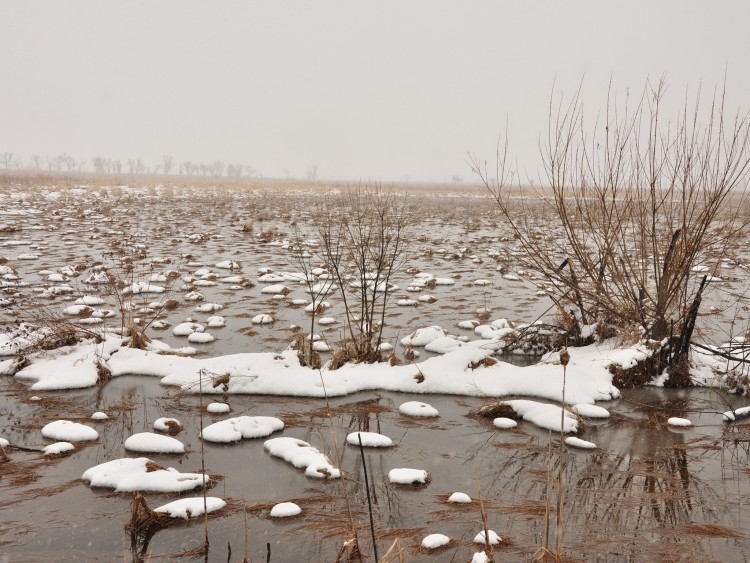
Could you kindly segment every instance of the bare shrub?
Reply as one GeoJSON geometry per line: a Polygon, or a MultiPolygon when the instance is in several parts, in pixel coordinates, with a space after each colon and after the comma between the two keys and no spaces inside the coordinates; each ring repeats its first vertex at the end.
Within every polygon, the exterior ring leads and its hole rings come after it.
{"type": "Polygon", "coordinates": [[[494,172],[472,157],[472,167],[493,197],[524,256],[524,266],[540,272],[550,285],[550,293],[578,326],[606,324],[605,334],[639,331],[643,338],[659,341],[667,339],[672,352],[666,362],[675,364],[687,355],[706,279],[695,276],[695,267],[725,257],[735,238],[749,222],[742,212],[747,202],[746,183],[750,162],[750,124],[746,115],[727,116],[724,106],[724,92],[710,101],[707,117],[703,122],[700,94],[686,103],[674,122],[667,121],[661,104],[667,87],[662,79],[656,86],[647,85],[639,99],[619,107],[609,91],[603,125],[595,122],[593,131],[586,125],[580,91],[568,102],[555,106],[550,99],[547,137],[540,144],[546,190],[530,190],[521,186],[508,164],[508,143],[499,148],[494,172]],[[551,213],[552,220],[536,221],[540,214],[551,213]],[[558,236],[538,236],[541,231],[558,236]]]}
{"type": "Polygon", "coordinates": [[[322,246],[322,256],[344,302],[346,321],[345,356],[352,361],[370,363],[382,360],[380,346],[382,342],[385,314],[394,287],[392,277],[404,266],[407,256],[408,231],[413,219],[404,201],[391,191],[384,190],[379,186],[359,186],[351,191],[341,194],[327,194],[323,209],[318,213],[319,235],[322,246]]]}

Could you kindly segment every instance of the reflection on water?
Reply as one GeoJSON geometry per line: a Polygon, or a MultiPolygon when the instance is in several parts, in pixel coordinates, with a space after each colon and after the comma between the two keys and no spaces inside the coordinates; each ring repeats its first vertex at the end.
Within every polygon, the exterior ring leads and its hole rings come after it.
{"type": "MultiPolygon", "coordinates": [[[[330,483],[306,478],[300,471],[265,453],[260,439],[227,446],[205,444],[206,471],[224,477],[209,494],[227,499],[231,506],[208,520],[212,561],[226,560],[228,543],[236,557],[244,551],[245,524],[253,560],[265,560],[269,548],[272,561],[297,561],[302,551],[310,561],[334,561],[347,540],[357,536],[364,560],[373,560],[362,461],[358,448],[345,444],[346,434],[356,430],[384,433],[398,444],[393,449],[365,451],[378,547],[381,556],[398,537],[407,561],[466,560],[479,548],[470,541],[481,528],[480,497],[490,526],[505,539],[496,549],[499,560],[530,559],[547,538],[554,548],[558,475],[563,485],[562,552],[573,559],[601,561],[705,560],[741,560],[750,555],[742,508],[750,498],[747,481],[750,432],[744,425],[724,426],[718,413],[726,407],[708,390],[675,391],[644,389],[625,392],[623,399],[607,404],[613,416],[606,421],[588,421],[582,436],[600,447],[592,452],[566,448],[561,456],[558,437],[523,422],[517,430],[498,431],[486,420],[466,416],[482,402],[476,398],[368,393],[331,400],[227,396],[234,417],[243,414],[280,416],[288,425],[282,435],[298,437],[326,452],[347,477],[330,483]],[[398,467],[428,469],[433,481],[420,489],[388,483],[388,470],[398,467]],[[437,419],[409,419],[397,413],[399,404],[414,399],[427,401],[441,412],[437,419]],[[420,549],[421,539],[429,533],[444,533],[458,542],[437,557],[420,549]],[[273,503],[291,500],[301,505],[304,514],[288,521],[272,521],[268,514],[273,503]],[[696,425],[688,430],[672,431],[665,423],[668,416],[688,416],[696,425]],[[475,501],[468,505],[448,505],[445,498],[454,491],[466,491],[475,501]]],[[[98,463],[127,455],[121,444],[132,433],[147,430],[156,418],[169,415],[180,420],[185,428],[177,437],[187,444],[188,453],[180,456],[150,455],[156,462],[185,471],[200,470],[198,396],[178,396],[148,377],[125,377],[113,379],[102,391],[77,391],[48,407],[24,400],[29,391],[11,380],[2,380],[2,432],[13,443],[42,447],[37,428],[56,416],[83,419],[96,408],[109,412],[111,421],[96,426],[102,437],[69,457],[40,465],[36,453],[12,451],[0,477],[0,542],[13,561],[44,561],[62,549],[71,560],[104,561],[122,558],[130,543],[122,528],[130,516],[131,496],[90,489],[77,479],[84,470],[98,463]],[[10,480],[18,465],[34,476],[26,481],[10,480]]],[[[203,536],[202,523],[160,529],[150,543],[151,554],[173,554],[199,546],[203,536]]],[[[177,495],[146,494],[151,509],[177,495]]],[[[203,424],[219,420],[207,414],[203,424]]]]}

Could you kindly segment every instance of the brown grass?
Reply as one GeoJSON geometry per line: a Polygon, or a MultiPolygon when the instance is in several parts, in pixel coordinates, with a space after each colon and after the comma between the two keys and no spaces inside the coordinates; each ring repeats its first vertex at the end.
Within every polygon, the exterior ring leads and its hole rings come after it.
{"type": "Polygon", "coordinates": [[[745,537],[744,535],[721,525],[714,524],[692,523],[682,525],[678,528],[680,532],[686,535],[695,535],[711,537],[728,538],[741,538],[745,537]]]}

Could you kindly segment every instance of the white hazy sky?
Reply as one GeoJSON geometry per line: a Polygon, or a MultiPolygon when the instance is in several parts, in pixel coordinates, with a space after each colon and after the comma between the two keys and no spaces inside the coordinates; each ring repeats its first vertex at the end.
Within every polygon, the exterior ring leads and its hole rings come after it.
{"type": "Polygon", "coordinates": [[[10,151],[27,163],[33,153],[54,156],[65,152],[78,159],[100,156],[123,160],[140,157],[152,166],[169,153],[179,162],[220,160],[254,165],[266,176],[303,176],[308,166],[318,164],[320,178],[343,179],[448,181],[454,175],[471,180],[467,152],[491,159],[507,120],[512,152],[527,171],[537,169],[537,137],[544,130],[551,87],[571,95],[582,80],[586,107],[603,105],[610,76],[617,91],[641,90],[646,80],[667,73],[668,97],[678,104],[700,85],[710,94],[728,71],[729,108],[750,110],[750,1],[663,0],[532,2],[481,1],[271,2],[189,0],[169,1],[1,0],[0,9],[0,152],[10,151]]]}

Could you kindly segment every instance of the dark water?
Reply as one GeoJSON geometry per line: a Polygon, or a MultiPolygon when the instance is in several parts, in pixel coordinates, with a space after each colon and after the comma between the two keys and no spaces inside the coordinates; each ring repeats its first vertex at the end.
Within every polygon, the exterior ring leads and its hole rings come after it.
{"type": "MultiPolygon", "coordinates": [[[[648,388],[624,393],[623,398],[606,405],[613,417],[605,421],[588,421],[582,437],[600,446],[592,452],[567,448],[561,458],[558,437],[524,422],[514,431],[495,430],[490,421],[466,415],[484,401],[474,398],[367,393],[330,401],[331,418],[322,400],[237,396],[227,397],[233,415],[278,415],[288,426],[280,435],[298,437],[327,453],[346,474],[343,480],[326,482],[313,479],[263,450],[263,439],[231,445],[204,444],[206,471],[223,477],[209,494],[227,499],[231,506],[209,519],[210,561],[225,561],[229,544],[235,561],[241,560],[245,534],[244,506],[293,500],[304,508],[301,517],[280,521],[271,520],[268,508],[247,513],[249,551],[254,561],[264,561],[269,543],[273,561],[321,561],[333,561],[354,525],[366,560],[372,560],[363,469],[359,449],[343,443],[347,433],[358,429],[384,433],[398,445],[388,450],[365,449],[366,461],[372,486],[374,519],[381,557],[398,536],[408,561],[468,561],[474,549],[470,541],[481,528],[481,497],[489,526],[505,539],[497,551],[500,560],[528,560],[545,541],[545,506],[548,487],[551,494],[550,545],[554,547],[558,478],[564,484],[562,553],[574,559],[599,561],[708,560],[744,560],[750,553],[744,507],[749,500],[750,425],[723,425],[720,414],[728,399],[708,390],[670,391],[648,388]],[[401,466],[429,470],[432,483],[419,489],[388,484],[388,470],[401,466]],[[438,419],[409,419],[398,414],[399,403],[412,399],[427,401],[441,412],[438,419]],[[439,532],[461,542],[437,554],[424,554],[418,549],[423,536],[439,532]],[[455,490],[467,493],[476,501],[468,506],[448,505],[444,499],[455,490]],[[670,429],[665,422],[668,416],[690,417],[695,426],[685,430],[670,429]]],[[[32,393],[6,377],[2,382],[2,434],[13,443],[35,448],[45,445],[38,428],[56,418],[84,419],[93,410],[106,410],[112,419],[95,425],[101,434],[98,441],[65,458],[43,464],[40,454],[11,450],[0,481],[1,561],[46,561],[64,553],[63,560],[104,561],[133,559],[122,525],[130,518],[131,495],[91,489],[78,479],[89,466],[128,455],[121,444],[132,433],[149,430],[154,419],[167,415],[181,420],[185,429],[177,436],[190,450],[186,455],[151,455],[153,461],[185,471],[200,471],[200,397],[179,395],[146,377],[116,377],[103,389],[56,394],[63,400],[50,406],[27,400],[32,393]],[[30,482],[17,483],[9,465],[24,468],[30,482]]],[[[204,539],[201,521],[160,530],[149,544],[155,560],[172,560],[177,552],[195,547],[204,539]]],[[[180,495],[146,494],[152,509],[180,495]]],[[[205,415],[204,424],[221,419],[205,415]]]]}

